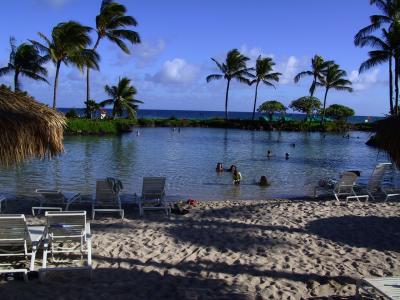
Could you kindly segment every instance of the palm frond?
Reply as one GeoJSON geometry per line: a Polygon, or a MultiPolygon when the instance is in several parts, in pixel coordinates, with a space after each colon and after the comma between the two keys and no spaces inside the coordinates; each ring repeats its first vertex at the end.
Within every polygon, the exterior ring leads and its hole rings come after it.
{"type": "Polygon", "coordinates": [[[207,83],[213,80],[218,80],[222,78],[223,76],[224,75],[216,74],[210,74],[212,75],[208,75],[206,78],[207,83]]]}

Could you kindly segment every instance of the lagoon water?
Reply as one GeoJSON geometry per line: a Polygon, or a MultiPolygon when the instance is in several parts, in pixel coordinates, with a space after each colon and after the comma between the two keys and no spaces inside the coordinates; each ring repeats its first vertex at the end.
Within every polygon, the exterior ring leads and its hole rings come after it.
{"type": "Polygon", "coordinates": [[[349,139],[343,137],[339,134],[327,134],[295,132],[273,132],[202,128],[183,128],[179,131],[168,128],[139,128],[140,136],[134,132],[117,137],[112,136],[90,137],[66,137],[64,141],[66,153],[52,160],[34,160],[15,168],[7,169],[0,169],[0,191],[12,194],[32,194],[36,188],[53,188],[86,194],[94,194],[96,178],[116,177],[122,180],[125,194],[140,193],[143,176],[167,176],[167,194],[183,198],[208,199],[262,199],[276,197],[295,197],[311,195],[313,188],[321,177],[334,177],[346,170],[361,170],[361,182],[365,182],[377,162],[388,161],[385,154],[365,145],[370,133],[352,132],[349,139]],[[236,164],[244,177],[241,186],[232,186],[231,173],[216,174],[215,167],[217,162],[222,162],[227,169],[232,164],[236,164]],[[262,175],[266,175],[271,184],[270,188],[261,188],[253,183],[262,175]],[[272,149],[273,157],[267,158],[267,149],[272,149]],[[284,156],[286,152],[290,153],[290,157],[287,161],[284,156]],[[295,147],[290,146],[295,143],[295,147]]]}

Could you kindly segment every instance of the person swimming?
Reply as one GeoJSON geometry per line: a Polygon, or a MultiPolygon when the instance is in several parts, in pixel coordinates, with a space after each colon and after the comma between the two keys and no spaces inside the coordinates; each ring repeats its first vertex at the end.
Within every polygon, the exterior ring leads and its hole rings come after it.
{"type": "Polygon", "coordinates": [[[222,163],[218,162],[216,167],[216,171],[219,172],[223,172],[224,170],[222,163]]]}
{"type": "Polygon", "coordinates": [[[237,167],[235,165],[231,165],[229,169],[227,171],[231,172],[232,174],[236,169],[237,171],[237,167]]]}
{"type": "Polygon", "coordinates": [[[272,153],[271,149],[270,151],[269,149],[267,152],[267,157],[269,158],[273,156],[272,153]]]}
{"type": "Polygon", "coordinates": [[[290,145],[294,148],[297,146],[295,145],[297,144],[293,143],[290,145]]]}
{"type": "Polygon", "coordinates": [[[233,173],[233,184],[235,185],[239,185],[242,179],[242,176],[240,172],[236,169],[235,169],[233,173]]]}
{"type": "Polygon", "coordinates": [[[289,153],[286,153],[285,155],[285,159],[288,160],[289,158],[289,153]]]}
{"type": "Polygon", "coordinates": [[[264,176],[261,176],[259,182],[257,184],[260,186],[268,186],[269,184],[266,176],[262,175],[264,176]]]}

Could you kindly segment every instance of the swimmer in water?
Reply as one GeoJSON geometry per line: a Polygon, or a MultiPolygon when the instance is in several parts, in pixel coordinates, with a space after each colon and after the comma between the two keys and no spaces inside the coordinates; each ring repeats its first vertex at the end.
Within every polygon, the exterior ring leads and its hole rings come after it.
{"type": "Polygon", "coordinates": [[[288,160],[289,158],[289,153],[286,153],[285,155],[285,159],[288,160]]]}
{"type": "Polygon", "coordinates": [[[264,186],[264,187],[269,185],[268,181],[266,176],[262,176],[261,175],[260,180],[257,184],[260,186],[264,186]]]}
{"type": "Polygon", "coordinates": [[[223,172],[224,171],[222,163],[218,162],[216,168],[216,172],[223,172]]]}
{"type": "Polygon", "coordinates": [[[235,185],[239,185],[242,179],[242,176],[240,172],[236,169],[235,170],[233,173],[233,184],[235,185]]]}
{"type": "Polygon", "coordinates": [[[267,151],[267,156],[268,158],[272,157],[272,151],[270,150],[267,151]]]}
{"type": "Polygon", "coordinates": [[[235,165],[231,165],[229,169],[228,170],[229,172],[234,173],[235,170],[237,170],[237,167],[235,165]]]}

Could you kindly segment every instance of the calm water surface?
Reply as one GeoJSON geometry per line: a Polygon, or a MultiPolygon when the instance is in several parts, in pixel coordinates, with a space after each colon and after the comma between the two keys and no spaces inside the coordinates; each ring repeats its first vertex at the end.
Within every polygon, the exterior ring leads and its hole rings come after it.
{"type": "Polygon", "coordinates": [[[96,178],[115,177],[122,179],[125,194],[140,193],[143,176],[167,176],[167,194],[200,199],[262,199],[274,197],[293,197],[309,195],[317,181],[323,177],[336,177],[342,171],[353,169],[362,171],[361,181],[365,181],[377,162],[387,161],[386,155],[364,144],[370,134],[361,132],[352,132],[349,140],[337,134],[327,134],[325,138],[319,133],[273,132],[195,128],[183,128],[180,132],[167,128],[142,128],[138,137],[135,132],[118,137],[65,137],[66,154],[50,161],[32,161],[16,168],[8,169],[0,169],[0,191],[13,194],[32,194],[36,188],[57,188],[62,190],[87,194],[93,194],[96,178]],[[237,165],[243,176],[243,183],[239,186],[233,186],[230,173],[226,172],[219,175],[215,171],[215,166],[220,160],[226,168],[233,164],[237,165]],[[259,187],[253,183],[263,174],[271,181],[271,186],[266,188],[259,187]],[[272,150],[274,157],[268,159],[266,155],[268,149],[272,150]],[[290,152],[290,160],[285,160],[285,152],[290,152]],[[292,143],[297,144],[293,149],[292,143]]]}

